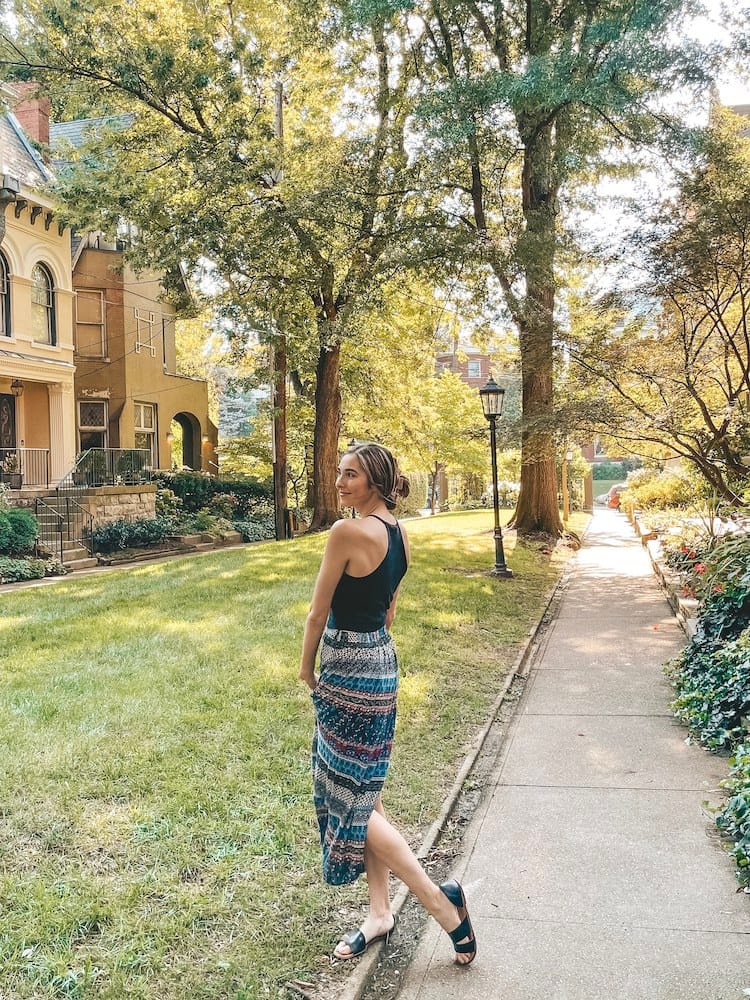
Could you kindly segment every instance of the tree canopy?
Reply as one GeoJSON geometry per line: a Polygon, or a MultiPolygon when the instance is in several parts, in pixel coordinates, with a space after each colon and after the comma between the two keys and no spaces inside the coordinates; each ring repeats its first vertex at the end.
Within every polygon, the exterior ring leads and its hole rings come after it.
{"type": "Polygon", "coordinates": [[[700,7],[689,0],[610,0],[600,3],[499,0],[359,0],[351,5],[276,1],[264,6],[221,0],[134,0],[125,7],[98,0],[82,5],[71,0],[31,0],[17,6],[18,33],[3,42],[0,58],[12,75],[37,78],[54,92],[58,109],[68,115],[118,112],[130,115],[83,150],[83,168],[68,173],[62,189],[72,220],[110,231],[123,217],[134,223],[134,253],[143,262],[168,267],[210,259],[234,324],[259,327],[288,353],[293,383],[315,403],[314,460],[315,526],[328,524],[339,514],[333,477],[342,424],[342,346],[403,276],[417,273],[439,285],[460,273],[497,301],[495,310],[516,326],[521,361],[523,462],[515,523],[520,532],[561,532],[555,470],[555,341],[564,264],[576,255],[569,216],[587,183],[635,149],[678,142],[680,128],[667,103],[677,88],[705,89],[710,77],[711,55],[679,31],[685,18],[700,7]]]}
{"type": "Polygon", "coordinates": [[[603,296],[598,308],[576,332],[572,353],[581,379],[590,386],[593,377],[600,396],[600,410],[593,422],[636,454],[683,457],[699,471],[718,495],[734,502],[741,500],[737,489],[749,473],[745,462],[750,456],[750,330],[747,323],[750,286],[750,143],[746,134],[746,121],[729,111],[714,108],[711,124],[698,138],[698,168],[683,175],[675,198],[663,208],[637,249],[643,279],[630,293],[603,296]]]}

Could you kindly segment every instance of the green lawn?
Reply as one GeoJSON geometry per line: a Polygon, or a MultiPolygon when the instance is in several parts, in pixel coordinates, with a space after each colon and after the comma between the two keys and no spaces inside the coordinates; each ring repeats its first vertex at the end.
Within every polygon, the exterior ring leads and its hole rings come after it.
{"type": "MultiPolygon", "coordinates": [[[[278,997],[279,983],[310,976],[344,928],[339,910],[360,898],[365,888],[335,889],[322,885],[309,775],[310,700],[297,675],[301,630],[324,540],[318,537],[260,545],[0,594],[0,895],[0,996],[5,1000],[48,997],[168,1000],[278,997]]],[[[466,744],[477,729],[560,567],[536,547],[507,545],[508,561],[518,575],[510,582],[480,574],[494,563],[490,512],[480,511],[409,522],[413,559],[394,628],[402,669],[397,749],[383,801],[414,840],[435,816],[466,744]]]]}
{"type": "Polygon", "coordinates": [[[607,493],[611,487],[617,483],[625,482],[623,477],[622,479],[608,480],[593,480],[593,492],[595,497],[607,493]]]}

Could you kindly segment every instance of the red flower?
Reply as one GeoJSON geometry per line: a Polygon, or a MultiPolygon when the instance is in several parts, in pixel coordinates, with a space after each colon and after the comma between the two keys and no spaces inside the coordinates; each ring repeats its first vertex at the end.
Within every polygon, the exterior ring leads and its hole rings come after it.
{"type": "Polygon", "coordinates": [[[688,554],[688,558],[693,559],[695,559],[697,555],[695,551],[690,551],[686,554],[688,554]]]}
{"type": "Polygon", "coordinates": [[[723,593],[725,589],[724,585],[722,584],[715,584],[713,587],[713,592],[716,593],[723,593]]]}
{"type": "Polygon", "coordinates": [[[707,568],[705,564],[701,563],[696,563],[693,568],[695,573],[699,575],[705,573],[707,568]]]}

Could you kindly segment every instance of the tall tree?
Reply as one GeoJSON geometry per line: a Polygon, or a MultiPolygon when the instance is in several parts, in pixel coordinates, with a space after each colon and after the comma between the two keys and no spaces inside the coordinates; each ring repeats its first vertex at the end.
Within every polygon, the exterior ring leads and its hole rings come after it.
{"type": "Polygon", "coordinates": [[[405,124],[410,106],[407,93],[413,62],[405,57],[406,28],[394,29],[383,16],[345,37],[337,10],[295,4],[181,0],[168,5],[150,0],[114,7],[106,0],[81,5],[72,0],[50,4],[33,0],[18,6],[18,37],[5,39],[0,57],[16,75],[33,76],[56,90],[57,105],[64,107],[67,83],[74,79],[76,107],[84,90],[91,105],[128,112],[134,117],[87,144],[80,169],[68,174],[62,190],[73,220],[112,231],[123,217],[135,224],[134,251],[138,261],[167,266],[209,258],[235,312],[246,320],[263,314],[270,335],[316,349],[314,378],[297,383],[314,397],[316,413],[314,449],[315,527],[324,527],[338,517],[335,475],[341,418],[341,346],[357,313],[388,277],[412,265],[422,252],[414,234],[425,225],[425,214],[413,210],[414,171],[405,152],[405,124]],[[274,118],[273,99],[279,78],[288,79],[283,148],[274,118]]]}
{"type": "Polygon", "coordinates": [[[607,155],[653,143],[671,122],[662,99],[683,85],[706,86],[706,62],[681,32],[682,21],[698,6],[684,0],[611,0],[595,3],[569,0],[418,0],[408,3],[408,23],[425,44],[421,124],[434,181],[446,190],[445,212],[464,226],[466,252],[494,272],[519,333],[522,375],[523,421],[521,492],[513,521],[520,532],[561,532],[554,455],[555,410],[553,376],[556,295],[561,248],[571,235],[564,211],[574,202],[577,186],[606,168],[607,155]]]}

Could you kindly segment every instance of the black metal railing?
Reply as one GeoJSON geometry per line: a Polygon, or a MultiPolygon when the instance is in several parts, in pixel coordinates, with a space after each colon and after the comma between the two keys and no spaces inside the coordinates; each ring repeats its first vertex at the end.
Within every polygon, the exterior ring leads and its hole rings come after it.
{"type": "Polygon", "coordinates": [[[152,477],[151,454],[147,449],[112,449],[94,448],[84,451],[79,455],[73,468],[63,479],[60,484],[61,488],[77,487],[82,488],[110,485],[131,485],[151,482],[152,477]]]}
{"type": "Polygon", "coordinates": [[[37,545],[42,547],[64,563],[66,558],[65,542],[69,542],[86,549],[90,554],[92,550],[93,514],[72,496],[58,492],[54,497],[40,498],[35,501],[35,515],[39,531],[37,545]]]}
{"type": "Polygon", "coordinates": [[[0,449],[0,482],[12,489],[17,489],[49,486],[49,449],[20,447],[0,449]]]}

